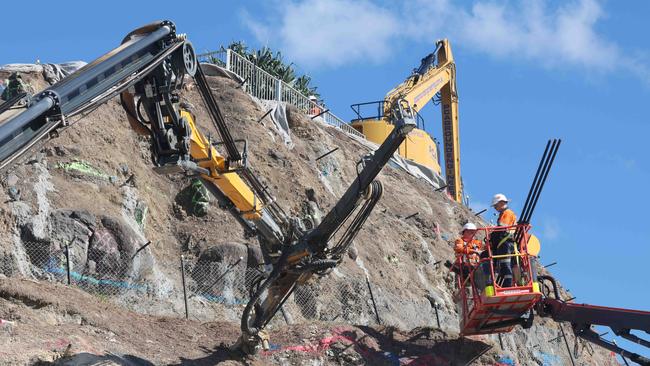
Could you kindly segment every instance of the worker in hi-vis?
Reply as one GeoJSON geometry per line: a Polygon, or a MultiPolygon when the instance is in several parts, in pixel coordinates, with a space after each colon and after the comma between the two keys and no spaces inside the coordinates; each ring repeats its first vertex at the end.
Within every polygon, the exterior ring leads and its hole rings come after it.
{"type": "Polygon", "coordinates": [[[457,256],[467,256],[467,263],[474,265],[478,264],[480,254],[484,244],[479,240],[474,239],[477,229],[476,225],[472,223],[466,223],[461,230],[461,236],[455,240],[455,245],[454,250],[457,256]]]}
{"type": "Polygon", "coordinates": [[[313,116],[319,115],[322,111],[318,103],[318,99],[314,95],[310,95],[308,98],[311,103],[309,111],[309,114],[313,116]]]}
{"type": "MultiPolygon", "coordinates": [[[[514,230],[512,228],[505,231],[496,231],[491,234],[490,241],[493,256],[510,255],[515,252],[515,245],[513,236],[514,230]]],[[[492,202],[492,206],[498,213],[497,226],[511,226],[516,225],[517,219],[515,214],[512,210],[508,208],[508,198],[503,194],[499,193],[494,196],[492,202]]],[[[495,266],[498,270],[499,275],[502,281],[501,284],[502,287],[511,287],[513,284],[512,257],[495,258],[495,266]]]]}
{"type": "MultiPolygon", "coordinates": [[[[457,260],[451,270],[459,274],[462,273],[463,279],[465,279],[469,276],[471,272],[478,264],[480,260],[480,255],[484,248],[483,242],[474,238],[477,232],[477,227],[474,223],[468,222],[462,228],[460,237],[455,240],[454,250],[456,254],[457,259],[461,258],[461,262],[457,260]]],[[[481,273],[480,279],[475,278],[474,281],[483,279],[482,273],[481,273]]],[[[482,287],[482,283],[477,283],[478,287],[482,287]]],[[[469,280],[465,284],[470,285],[469,280]]]]}

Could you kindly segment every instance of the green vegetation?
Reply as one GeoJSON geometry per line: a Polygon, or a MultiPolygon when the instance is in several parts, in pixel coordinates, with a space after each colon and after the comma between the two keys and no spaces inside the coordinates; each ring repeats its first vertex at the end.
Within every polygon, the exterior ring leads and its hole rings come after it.
{"type": "Polygon", "coordinates": [[[321,99],[316,87],[310,85],[312,80],[310,76],[306,75],[297,76],[293,63],[286,63],[279,51],[274,53],[271,49],[267,47],[257,50],[250,48],[241,41],[237,41],[228,45],[228,48],[241,55],[265,71],[281,80],[306,96],[315,95],[319,100],[321,99]]]}

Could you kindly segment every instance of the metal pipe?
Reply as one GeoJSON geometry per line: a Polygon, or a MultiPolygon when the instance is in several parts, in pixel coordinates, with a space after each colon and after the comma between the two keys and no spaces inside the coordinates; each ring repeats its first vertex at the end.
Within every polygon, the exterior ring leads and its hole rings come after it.
{"type": "Polygon", "coordinates": [[[315,161],[317,161],[331,154],[332,153],[337,152],[335,151],[339,150],[339,147],[337,147],[333,149],[320,156],[315,159],[315,161]]]}
{"type": "Polygon", "coordinates": [[[69,248],[69,246],[67,242],[65,245],[66,269],[67,275],[67,284],[70,285],[71,283],[71,277],[70,272],[71,274],[70,267],[69,248]]]}
{"type": "Polygon", "coordinates": [[[417,212],[415,213],[410,215],[404,218],[404,220],[407,220],[414,217],[419,215],[419,212],[417,212]]]}
{"type": "Polygon", "coordinates": [[[311,117],[312,120],[318,117],[319,117],[324,114],[329,112],[331,110],[329,109],[325,109],[323,110],[319,113],[311,117]]]}
{"type": "Polygon", "coordinates": [[[532,183],[526,199],[524,204],[522,208],[521,217],[524,217],[524,214],[527,209],[534,187],[538,179],[540,171],[549,149],[551,141],[549,140],[546,145],[544,152],[541,158],[532,183]]]}
{"type": "Polygon", "coordinates": [[[531,207],[529,217],[527,218],[528,222],[529,222],[533,212],[535,209],[542,190],[544,186],[549,173],[552,166],[562,140],[558,140],[558,142],[550,160],[548,169],[546,171],[542,181],[540,189],[531,207]]]}
{"type": "Polygon", "coordinates": [[[184,257],[182,254],[180,258],[181,264],[181,273],[182,279],[183,293],[185,309],[185,318],[189,320],[189,315],[188,304],[186,286],[185,274],[184,263],[184,257]]]}
{"type": "Polygon", "coordinates": [[[484,209],[476,213],[475,216],[479,216],[488,210],[487,208],[485,209],[484,209]]]}
{"type": "Polygon", "coordinates": [[[230,265],[226,269],[222,274],[218,276],[208,288],[210,290],[226,275],[243,260],[243,257],[239,257],[239,259],[235,262],[230,265]]]}
{"type": "Polygon", "coordinates": [[[371,299],[376,317],[377,322],[380,326],[381,325],[381,321],[380,317],[376,304],[371,285],[368,275],[366,275],[366,279],[367,285],[371,299]]]}
{"type": "Polygon", "coordinates": [[[551,143],[549,154],[544,156],[543,164],[540,173],[539,179],[536,180],[530,202],[526,208],[525,212],[523,212],[520,221],[524,223],[529,223],[529,218],[532,213],[531,208],[536,196],[539,194],[541,189],[543,178],[548,168],[549,162],[553,151],[554,151],[557,140],[549,140],[551,143]]]}
{"type": "Polygon", "coordinates": [[[567,346],[567,351],[569,355],[572,365],[575,366],[575,363],[570,347],[564,331],[563,327],[561,323],[558,323],[559,328],[560,326],[561,334],[565,342],[566,348],[567,346]]]}
{"type": "MultiPolygon", "coordinates": [[[[41,99],[35,104],[31,106],[16,116],[8,120],[0,125],[0,146],[12,139],[22,132],[22,128],[36,119],[52,108],[56,104],[54,97],[46,96],[41,99]]],[[[4,160],[5,156],[0,156],[0,160],[4,160]]]]}
{"type": "Polygon", "coordinates": [[[440,321],[439,317],[438,306],[436,301],[434,299],[433,306],[436,317],[436,320],[438,329],[441,329],[440,321]]]}

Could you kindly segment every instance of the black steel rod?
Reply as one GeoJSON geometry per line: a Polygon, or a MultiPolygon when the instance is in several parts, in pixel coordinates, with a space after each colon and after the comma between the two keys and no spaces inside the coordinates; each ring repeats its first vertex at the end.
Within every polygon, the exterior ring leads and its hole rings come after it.
{"type": "Polygon", "coordinates": [[[225,119],[214,97],[201,67],[199,66],[194,77],[195,82],[198,87],[205,106],[209,113],[211,119],[221,138],[227,152],[228,158],[232,161],[241,161],[242,157],[226,123],[225,119]]]}
{"type": "Polygon", "coordinates": [[[208,288],[210,290],[226,275],[236,266],[243,260],[243,257],[239,257],[239,259],[235,262],[230,265],[229,266],[222,274],[218,276],[208,288]]]}
{"type": "Polygon", "coordinates": [[[554,263],[551,263],[547,265],[544,266],[544,268],[547,268],[557,264],[557,262],[552,262],[554,263]]]}
{"type": "Polygon", "coordinates": [[[556,140],[549,140],[550,144],[551,143],[549,151],[546,151],[547,154],[545,154],[542,161],[542,167],[539,173],[538,179],[533,183],[535,184],[531,187],[533,190],[530,199],[527,203],[525,210],[522,213],[520,220],[520,222],[524,223],[528,223],[528,219],[531,209],[532,204],[539,191],[543,177],[548,166],[549,161],[556,144],[556,140]]]}
{"type": "Polygon", "coordinates": [[[536,186],[528,206],[527,209],[526,214],[522,217],[522,221],[526,223],[530,223],[530,218],[532,215],[533,205],[539,195],[544,184],[544,177],[547,173],[549,169],[549,165],[558,140],[553,139],[552,142],[549,153],[546,158],[536,186]]]}
{"type": "Polygon", "coordinates": [[[367,285],[371,299],[376,317],[376,318],[378,325],[381,325],[381,321],[380,317],[376,304],[371,285],[368,275],[366,275],[366,279],[367,285]]]}
{"type": "Polygon", "coordinates": [[[558,140],[550,140],[551,144],[549,153],[544,158],[542,167],[539,178],[536,180],[531,198],[524,212],[522,212],[520,221],[523,223],[529,223],[529,218],[532,211],[532,205],[539,193],[543,184],[543,178],[548,168],[550,160],[558,140]]]}
{"type": "Polygon", "coordinates": [[[543,154],[541,158],[532,183],[526,199],[524,204],[522,208],[521,217],[524,217],[524,214],[528,207],[533,190],[536,184],[544,161],[548,152],[551,142],[551,140],[548,140],[543,154]]]}
{"type": "Polygon", "coordinates": [[[485,209],[484,209],[476,213],[475,216],[478,216],[482,214],[488,210],[487,208],[485,209]]]}
{"type": "Polygon", "coordinates": [[[317,161],[339,150],[339,147],[337,147],[333,149],[322,155],[315,159],[315,161],[317,161]]]}
{"type": "Polygon", "coordinates": [[[530,210],[530,212],[526,222],[528,223],[532,217],[532,213],[533,213],[535,209],[540,196],[541,196],[541,191],[544,187],[545,183],[556,156],[560,145],[562,140],[558,140],[558,142],[551,158],[548,169],[546,171],[541,184],[538,194],[537,194],[530,210]]]}
{"type": "Polygon", "coordinates": [[[329,112],[331,110],[329,109],[325,109],[323,110],[319,113],[315,115],[312,117],[311,118],[312,120],[318,117],[319,117],[324,114],[329,112]]]}
{"type": "Polygon", "coordinates": [[[567,351],[569,355],[572,365],[575,366],[575,363],[570,347],[564,331],[563,327],[561,323],[558,323],[559,328],[560,326],[561,334],[565,342],[566,348],[567,346],[567,351]]]}
{"type": "Polygon", "coordinates": [[[67,243],[65,245],[66,269],[67,275],[67,284],[70,285],[71,283],[70,266],[69,247],[67,243]]]}
{"type": "Polygon", "coordinates": [[[269,115],[273,110],[274,109],[269,109],[263,116],[259,118],[257,122],[260,123],[261,123],[263,119],[269,115]]]}
{"type": "Polygon", "coordinates": [[[148,242],[144,244],[144,245],[137,249],[135,253],[133,255],[131,259],[132,261],[136,256],[136,255],[147,247],[153,242],[149,241],[148,242]]]}
{"type": "Polygon", "coordinates": [[[629,364],[626,358],[622,356],[621,357],[624,362],[626,366],[629,366],[629,364]]]}
{"type": "Polygon", "coordinates": [[[416,216],[419,215],[419,212],[417,212],[415,213],[410,215],[404,218],[404,220],[407,220],[416,216]]]}
{"type": "Polygon", "coordinates": [[[26,93],[20,93],[0,105],[0,114],[4,113],[4,112],[12,107],[28,94],[26,93]]]}
{"type": "Polygon", "coordinates": [[[184,258],[182,254],[180,259],[181,263],[181,272],[182,280],[183,292],[185,311],[185,318],[189,320],[189,313],[187,295],[186,286],[185,273],[184,262],[184,258]]]}

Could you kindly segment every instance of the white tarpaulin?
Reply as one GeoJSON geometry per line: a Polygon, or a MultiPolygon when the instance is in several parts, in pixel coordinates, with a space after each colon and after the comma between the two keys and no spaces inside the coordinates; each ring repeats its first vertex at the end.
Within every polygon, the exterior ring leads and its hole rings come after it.
{"type": "MultiPolygon", "coordinates": [[[[394,166],[402,169],[411,175],[422,179],[432,186],[436,189],[443,187],[446,183],[442,177],[427,167],[406,159],[401,156],[396,151],[390,161],[390,163],[394,166]]],[[[365,146],[373,152],[379,148],[379,145],[364,139],[358,138],[352,135],[348,135],[365,146]]],[[[334,128],[334,127],[326,123],[321,117],[318,117],[313,120],[319,122],[329,127],[334,128]]]]}

